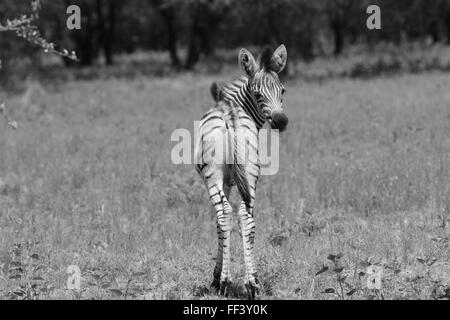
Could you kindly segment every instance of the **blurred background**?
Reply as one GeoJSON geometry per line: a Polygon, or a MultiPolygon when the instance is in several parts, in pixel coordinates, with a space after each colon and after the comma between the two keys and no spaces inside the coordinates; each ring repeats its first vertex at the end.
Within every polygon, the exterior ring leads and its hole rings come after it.
{"type": "MultiPolygon", "coordinates": [[[[289,118],[289,127],[280,137],[280,169],[276,175],[259,178],[255,210],[257,263],[262,287],[262,298],[317,299],[376,299],[377,295],[366,288],[366,265],[374,263],[385,267],[382,295],[387,299],[442,299],[450,297],[450,75],[450,0],[151,0],[44,0],[37,22],[43,38],[36,39],[37,29],[30,27],[26,42],[14,30],[4,31],[9,19],[27,20],[21,16],[33,14],[29,0],[0,0],[0,253],[0,298],[19,299],[165,299],[218,298],[209,288],[217,250],[215,214],[202,181],[192,165],[174,165],[171,160],[173,130],[185,127],[193,136],[194,122],[215,105],[208,88],[213,81],[228,81],[242,73],[237,64],[237,51],[244,46],[256,55],[262,46],[286,44],[289,62],[281,78],[287,89],[283,106],[289,118]],[[83,272],[82,290],[78,293],[66,289],[68,265],[78,265],[83,272]],[[81,7],[81,30],[67,30],[67,7],[73,4],[81,7]],[[378,5],[381,9],[381,30],[367,30],[367,6],[378,5]],[[47,45],[43,39],[55,43],[57,50],[76,51],[79,62],[44,52],[47,45]],[[337,274],[328,257],[343,252],[342,267],[337,274]],[[330,272],[318,274],[328,262],[330,272]],[[36,269],[29,264],[31,260],[40,262],[36,269]]],[[[232,298],[245,298],[242,244],[236,226],[232,238],[233,261],[231,267],[236,284],[232,298]]],[[[238,192],[232,192],[231,203],[239,203],[238,192]]]]}
{"type": "MultiPolygon", "coordinates": [[[[379,0],[322,0],[316,1],[296,0],[162,0],[61,0],[57,1],[42,1],[39,26],[45,38],[60,46],[77,52],[79,63],[43,54],[39,49],[16,39],[14,34],[2,33],[0,40],[0,57],[3,61],[2,82],[10,86],[37,72],[40,77],[54,79],[69,75],[60,70],[71,67],[70,76],[85,78],[101,76],[145,74],[160,75],[187,70],[212,73],[219,72],[230,63],[236,67],[236,49],[245,46],[253,48],[268,44],[276,46],[283,42],[289,50],[289,64],[285,73],[289,75],[318,78],[337,76],[372,76],[383,72],[408,71],[414,72],[432,69],[450,69],[450,0],[400,0],[395,1],[379,0]],[[67,30],[66,25],[66,8],[72,4],[79,5],[82,15],[81,30],[67,30]],[[368,30],[366,26],[367,15],[366,10],[370,4],[377,4],[381,9],[382,30],[368,30]],[[100,67],[101,71],[95,68],[86,70],[87,66],[100,67]]],[[[0,21],[30,12],[30,0],[2,0],[0,6],[0,21]]]]}

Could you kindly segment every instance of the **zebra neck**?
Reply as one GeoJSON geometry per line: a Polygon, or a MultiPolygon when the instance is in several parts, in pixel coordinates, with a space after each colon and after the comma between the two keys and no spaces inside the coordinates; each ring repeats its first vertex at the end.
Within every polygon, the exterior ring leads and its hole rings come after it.
{"type": "Polygon", "coordinates": [[[248,78],[242,77],[224,85],[222,89],[224,96],[224,100],[228,102],[234,102],[238,106],[242,108],[253,120],[258,130],[262,127],[265,121],[264,116],[257,105],[256,101],[253,96],[250,92],[248,84],[248,78]]]}

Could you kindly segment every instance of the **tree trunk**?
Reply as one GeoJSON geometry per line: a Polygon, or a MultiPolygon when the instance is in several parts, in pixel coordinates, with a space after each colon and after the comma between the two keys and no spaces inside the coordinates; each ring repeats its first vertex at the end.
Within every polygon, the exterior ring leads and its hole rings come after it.
{"type": "Polygon", "coordinates": [[[437,20],[433,20],[429,25],[429,33],[432,39],[432,43],[434,44],[440,41],[440,36],[438,22],[437,20]]]}
{"type": "MultiPolygon", "coordinates": [[[[82,29],[71,32],[70,35],[73,40],[75,44],[75,50],[80,61],[80,66],[88,66],[92,65],[94,61],[97,56],[98,52],[95,39],[96,35],[95,28],[93,21],[92,7],[87,4],[82,3],[81,7],[81,11],[86,19],[83,23],[82,29]]],[[[73,61],[68,59],[64,59],[65,64],[68,66],[76,65],[73,61]]],[[[65,4],[70,5],[70,1],[67,0],[65,4]]]]}
{"type": "Polygon", "coordinates": [[[218,7],[211,2],[197,2],[190,5],[191,19],[191,26],[189,38],[188,54],[186,59],[185,66],[186,69],[192,69],[200,59],[201,55],[206,57],[214,54],[214,36],[218,27],[227,16],[227,15],[230,10],[230,6],[226,4],[218,7]]]}
{"type": "Polygon", "coordinates": [[[188,70],[192,70],[196,63],[199,61],[200,57],[199,42],[198,37],[196,34],[192,34],[190,37],[188,51],[185,63],[185,69],[188,70]]]}
{"type": "Polygon", "coordinates": [[[192,9],[192,13],[191,17],[192,17],[189,39],[188,53],[187,54],[185,64],[184,66],[186,70],[191,70],[200,59],[200,48],[199,31],[200,15],[199,4],[195,3],[192,9]]]}
{"type": "Polygon", "coordinates": [[[114,61],[113,60],[115,35],[115,31],[118,5],[116,0],[110,0],[106,3],[101,0],[97,0],[96,5],[98,21],[98,28],[100,31],[100,41],[105,59],[106,65],[112,65],[114,61]],[[104,8],[106,8],[106,14],[105,16],[104,8]]]}
{"type": "Polygon", "coordinates": [[[175,13],[172,6],[166,8],[158,9],[163,19],[167,29],[167,49],[169,52],[170,57],[172,66],[178,69],[180,66],[180,59],[178,55],[177,44],[178,40],[175,25],[175,13]]]}
{"type": "Polygon", "coordinates": [[[447,44],[450,45],[450,8],[447,12],[445,21],[447,34],[447,44]]]}
{"type": "Polygon", "coordinates": [[[334,39],[334,55],[336,56],[342,53],[343,47],[343,36],[342,25],[339,19],[338,18],[331,20],[331,28],[333,33],[334,39]]]}
{"type": "Polygon", "coordinates": [[[351,44],[355,44],[357,42],[358,38],[358,29],[356,27],[352,26],[349,31],[350,33],[350,42],[351,44]]]}
{"type": "Polygon", "coordinates": [[[107,66],[108,65],[112,65],[114,61],[113,62],[114,47],[116,27],[117,9],[117,0],[110,0],[109,3],[108,21],[105,40],[103,44],[103,48],[107,66]]]}
{"type": "Polygon", "coordinates": [[[85,14],[87,17],[87,23],[85,31],[80,34],[76,36],[79,49],[80,53],[80,62],[82,66],[92,66],[94,59],[94,46],[93,39],[94,29],[92,21],[92,16],[90,10],[85,10],[85,14]]]}

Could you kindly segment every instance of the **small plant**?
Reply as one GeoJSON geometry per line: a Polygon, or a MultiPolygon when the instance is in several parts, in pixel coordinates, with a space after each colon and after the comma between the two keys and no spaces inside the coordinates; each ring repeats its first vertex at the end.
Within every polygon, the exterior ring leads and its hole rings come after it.
{"type": "Polygon", "coordinates": [[[135,298],[144,294],[144,290],[142,284],[136,282],[136,279],[144,277],[147,274],[144,272],[136,272],[134,273],[129,273],[126,280],[123,285],[116,288],[109,288],[108,290],[114,295],[118,297],[122,298],[126,300],[129,297],[135,298]]]}
{"type": "Polygon", "coordinates": [[[317,215],[313,215],[310,211],[306,210],[305,211],[306,214],[293,223],[285,222],[282,227],[276,230],[269,235],[269,243],[274,247],[278,246],[282,246],[289,238],[295,235],[303,235],[309,237],[311,237],[319,233],[326,227],[326,222],[324,218],[317,215]]]}
{"type": "Polygon", "coordinates": [[[100,288],[108,292],[117,298],[126,299],[129,297],[135,298],[139,296],[144,294],[144,289],[142,284],[135,281],[147,275],[147,272],[129,272],[126,278],[126,280],[119,283],[115,277],[108,276],[109,273],[107,271],[103,272],[98,270],[96,271],[87,271],[86,276],[92,279],[86,283],[88,286],[94,288],[100,288]]]}
{"type": "Polygon", "coordinates": [[[15,244],[5,258],[3,272],[5,277],[9,283],[6,295],[9,299],[18,300],[35,300],[44,298],[48,298],[49,293],[53,288],[45,278],[45,274],[48,268],[42,262],[42,257],[35,251],[37,243],[33,243],[27,242],[23,244],[15,244]]]}
{"type": "Polygon", "coordinates": [[[345,269],[341,259],[343,258],[342,252],[337,254],[329,254],[327,258],[330,262],[330,265],[323,265],[321,269],[314,275],[318,276],[327,272],[332,272],[336,283],[334,287],[326,287],[322,293],[331,294],[337,295],[340,300],[344,300],[348,297],[350,297],[357,292],[361,288],[358,286],[354,286],[347,281],[347,276],[345,273],[345,269]]]}

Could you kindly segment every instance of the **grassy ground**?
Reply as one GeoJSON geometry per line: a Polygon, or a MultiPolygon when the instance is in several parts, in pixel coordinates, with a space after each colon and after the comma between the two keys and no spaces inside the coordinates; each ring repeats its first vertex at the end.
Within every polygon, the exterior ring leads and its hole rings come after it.
{"type": "MultiPolygon", "coordinates": [[[[17,132],[0,122],[0,298],[92,299],[142,299],[219,298],[209,291],[217,245],[215,219],[205,188],[192,166],[171,164],[171,132],[176,128],[193,129],[193,125],[212,104],[209,89],[210,81],[230,79],[230,75],[212,77],[187,74],[179,77],[70,82],[55,88],[30,85],[26,93],[7,98],[11,117],[20,122],[17,132]],[[68,265],[78,265],[82,271],[81,292],[66,290],[68,265]]],[[[450,79],[447,74],[429,73],[367,80],[335,80],[317,83],[288,82],[285,104],[290,120],[289,128],[281,137],[281,161],[278,176],[262,176],[257,190],[256,217],[256,255],[262,288],[260,297],[271,299],[426,299],[449,297],[450,272],[449,227],[450,193],[450,79]],[[384,269],[381,291],[367,289],[367,268],[372,264],[384,269]]],[[[244,298],[242,249],[236,225],[232,241],[232,269],[235,284],[229,298],[244,298]]]]}

